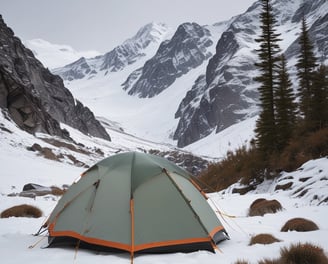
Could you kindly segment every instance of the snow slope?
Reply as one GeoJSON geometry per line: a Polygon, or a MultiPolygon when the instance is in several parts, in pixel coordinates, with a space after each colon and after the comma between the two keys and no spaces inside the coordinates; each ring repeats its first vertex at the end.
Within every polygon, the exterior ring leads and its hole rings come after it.
{"type": "Polygon", "coordinates": [[[54,44],[42,39],[33,39],[24,41],[24,45],[31,50],[37,59],[41,61],[45,66],[51,69],[64,66],[77,60],[82,57],[91,58],[101,54],[97,51],[93,50],[85,51],[77,51],[68,45],[58,44],[54,44]]]}
{"type": "MultiPolygon", "coordinates": [[[[273,258],[277,256],[281,247],[300,242],[310,242],[323,248],[328,255],[328,224],[327,220],[328,210],[327,194],[328,190],[328,158],[323,158],[307,162],[297,171],[283,174],[274,181],[266,181],[253,192],[242,196],[232,193],[233,186],[222,192],[209,194],[209,202],[215,211],[235,216],[234,218],[218,215],[232,239],[219,244],[215,254],[205,251],[200,251],[186,254],[184,253],[137,255],[134,260],[135,264],[172,263],[186,263],[190,264],[203,263],[233,263],[238,259],[246,259],[254,263],[263,258],[273,258]],[[258,198],[277,199],[285,209],[275,214],[267,214],[262,217],[247,217],[247,211],[251,203],[258,198]],[[294,231],[285,233],[279,231],[285,222],[293,217],[303,217],[312,220],[319,226],[320,230],[304,233],[294,231]],[[283,241],[269,245],[258,245],[248,246],[251,235],[269,233],[283,241]],[[275,191],[276,186],[292,182],[291,188],[285,191],[279,190],[275,191]]],[[[47,237],[36,237],[32,236],[45,221],[60,198],[50,195],[37,197],[33,199],[16,196],[10,198],[8,194],[20,192],[25,183],[36,183],[46,186],[72,184],[86,168],[73,166],[70,161],[58,162],[46,159],[26,149],[34,143],[51,147],[39,138],[35,137],[20,130],[0,114],[0,150],[2,177],[0,184],[0,212],[12,206],[22,204],[29,204],[39,207],[43,212],[43,216],[37,219],[25,218],[16,218],[0,219],[0,251],[2,262],[7,264],[30,263],[38,264],[45,263],[105,263],[126,264],[130,263],[130,257],[128,253],[119,254],[98,252],[79,249],[76,256],[75,250],[71,248],[59,248],[43,249],[47,244],[47,237]]],[[[87,137],[74,130],[70,130],[72,137],[84,145],[87,150],[99,146],[107,155],[111,155],[122,146],[114,145],[105,141],[87,137]]],[[[124,145],[136,150],[141,139],[129,140],[129,135],[126,135],[124,145]]],[[[101,157],[94,155],[83,157],[82,153],[78,158],[84,161],[88,160],[90,166],[101,157]]],[[[149,148],[154,143],[149,142],[149,148]]],[[[69,150],[61,149],[63,153],[69,150]]]]}

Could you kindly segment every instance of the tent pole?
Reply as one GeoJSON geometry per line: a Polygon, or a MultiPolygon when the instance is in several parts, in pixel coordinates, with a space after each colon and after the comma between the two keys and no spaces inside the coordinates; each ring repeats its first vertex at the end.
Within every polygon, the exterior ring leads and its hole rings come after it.
{"type": "Polygon", "coordinates": [[[131,197],[130,201],[130,205],[131,221],[131,247],[130,258],[131,264],[133,264],[134,256],[134,204],[133,197],[131,197]]]}

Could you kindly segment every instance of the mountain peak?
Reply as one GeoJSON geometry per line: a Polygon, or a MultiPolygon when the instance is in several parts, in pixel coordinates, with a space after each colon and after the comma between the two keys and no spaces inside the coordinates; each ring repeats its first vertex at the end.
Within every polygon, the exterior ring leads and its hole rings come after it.
{"type": "Polygon", "coordinates": [[[165,23],[159,23],[154,22],[147,24],[138,30],[138,32],[131,38],[125,41],[123,44],[124,45],[131,42],[135,43],[139,43],[139,45],[143,48],[147,47],[151,42],[155,42],[157,43],[163,41],[167,34],[172,31],[165,23]]]}

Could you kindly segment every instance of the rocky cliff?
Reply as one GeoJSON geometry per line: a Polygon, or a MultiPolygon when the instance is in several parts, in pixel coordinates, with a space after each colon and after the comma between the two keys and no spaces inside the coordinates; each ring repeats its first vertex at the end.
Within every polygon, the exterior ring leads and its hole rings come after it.
{"type": "Polygon", "coordinates": [[[79,130],[85,134],[110,140],[109,136],[103,127],[90,110],[79,102],[75,100],[69,90],[65,88],[62,79],[58,76],[54,75],[37,60],[29,49],[25,48],[20,39],[15,36],[13,31],[8,27],[0,15],[0,108],[6,109],[19,127],[31,133],[41,132],[68,138],[69,134],[60,128],[60,123],[64,123],[79,130]]]}

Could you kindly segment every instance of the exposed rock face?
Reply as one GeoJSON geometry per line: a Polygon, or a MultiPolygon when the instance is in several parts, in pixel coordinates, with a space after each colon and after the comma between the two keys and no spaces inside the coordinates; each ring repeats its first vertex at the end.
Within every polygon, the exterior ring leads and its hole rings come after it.
{"type": "MultiPolygon", "coordinates": [[[[326,63],[328,59],[328,13],[325,13],[317,18],[313,24],[308,28],[310,37],[312,42],[316,48],[316,52],[317,58],[319,63],[326,63]]],[[[308,16],[315,16],[319,7],[319,10],[325,1],[315,0],[317,1],[308,1],[298,9],[292,19],[293,23],[300,23],[305,13],[308,16]]],[[[286,58],[289,59],[298,55],[299,49],[300,49],[299,44],[299,38],[297,38],[288,48],[285,53],[286,58]]],[[[307,19],[308,24],[312,20],[307,19]]]]}
{"type": "Polygon", "coordinates": [[[34,56],[30,50],[26,49],[19,39],[13,35],[14,33],[5,23],[0,15],[0,107],[8,110],[12,118],[17,124],[21,128],[31,133],[42,132],[63,137],[68,137],[68,133],[62,130],[59,125],[60,121],[81,131],[82,133],[110,140],[110,138],[106,131],[96,119],[91,111],[73,98],[72,94],[64,87],[62,79],[58,76],[51,74],[34,56]]]}
{"type": "Polygon", "coordinates": [[[130,95],[137,95],[143,98],[152,97],[160,93],[171,85],[177,78],[202,64],[204,60],[208,59],[212,55],[207,49],[214,43],[210,38],[211,35],[209,30],[195,23],[185,23],[180,25],[171,40],[166,41],[161,44],[155,56],[146,62],[142,70],[142,73],[138,80],[130,88],[126,86],[124,87],[130,95]]]}
{"type": "Polygon", "coordinates": [[[180,105],[175,117],[180,118],[179,123],[174,135],[174,139],[178,140],[178,147],[182,147],[192,143],[210,134],[216,127],[216,131],[220,131],[235,123],[239,119],[245,116],[237,111],[247,108],[248,104],[243,95],[243,90],[251,81],[245,72],[253,69],[252,65],[245,65],[241,64],[229,65],[229,63],[240,48],[233,25],[229,30],[223,33],[216,47],[216,53],[209,61],[205,75],[198,78],[193,87],[187,94],[180,105]],[[237,71],[240,74],[238,83],[235,80],[237,71]]]}

